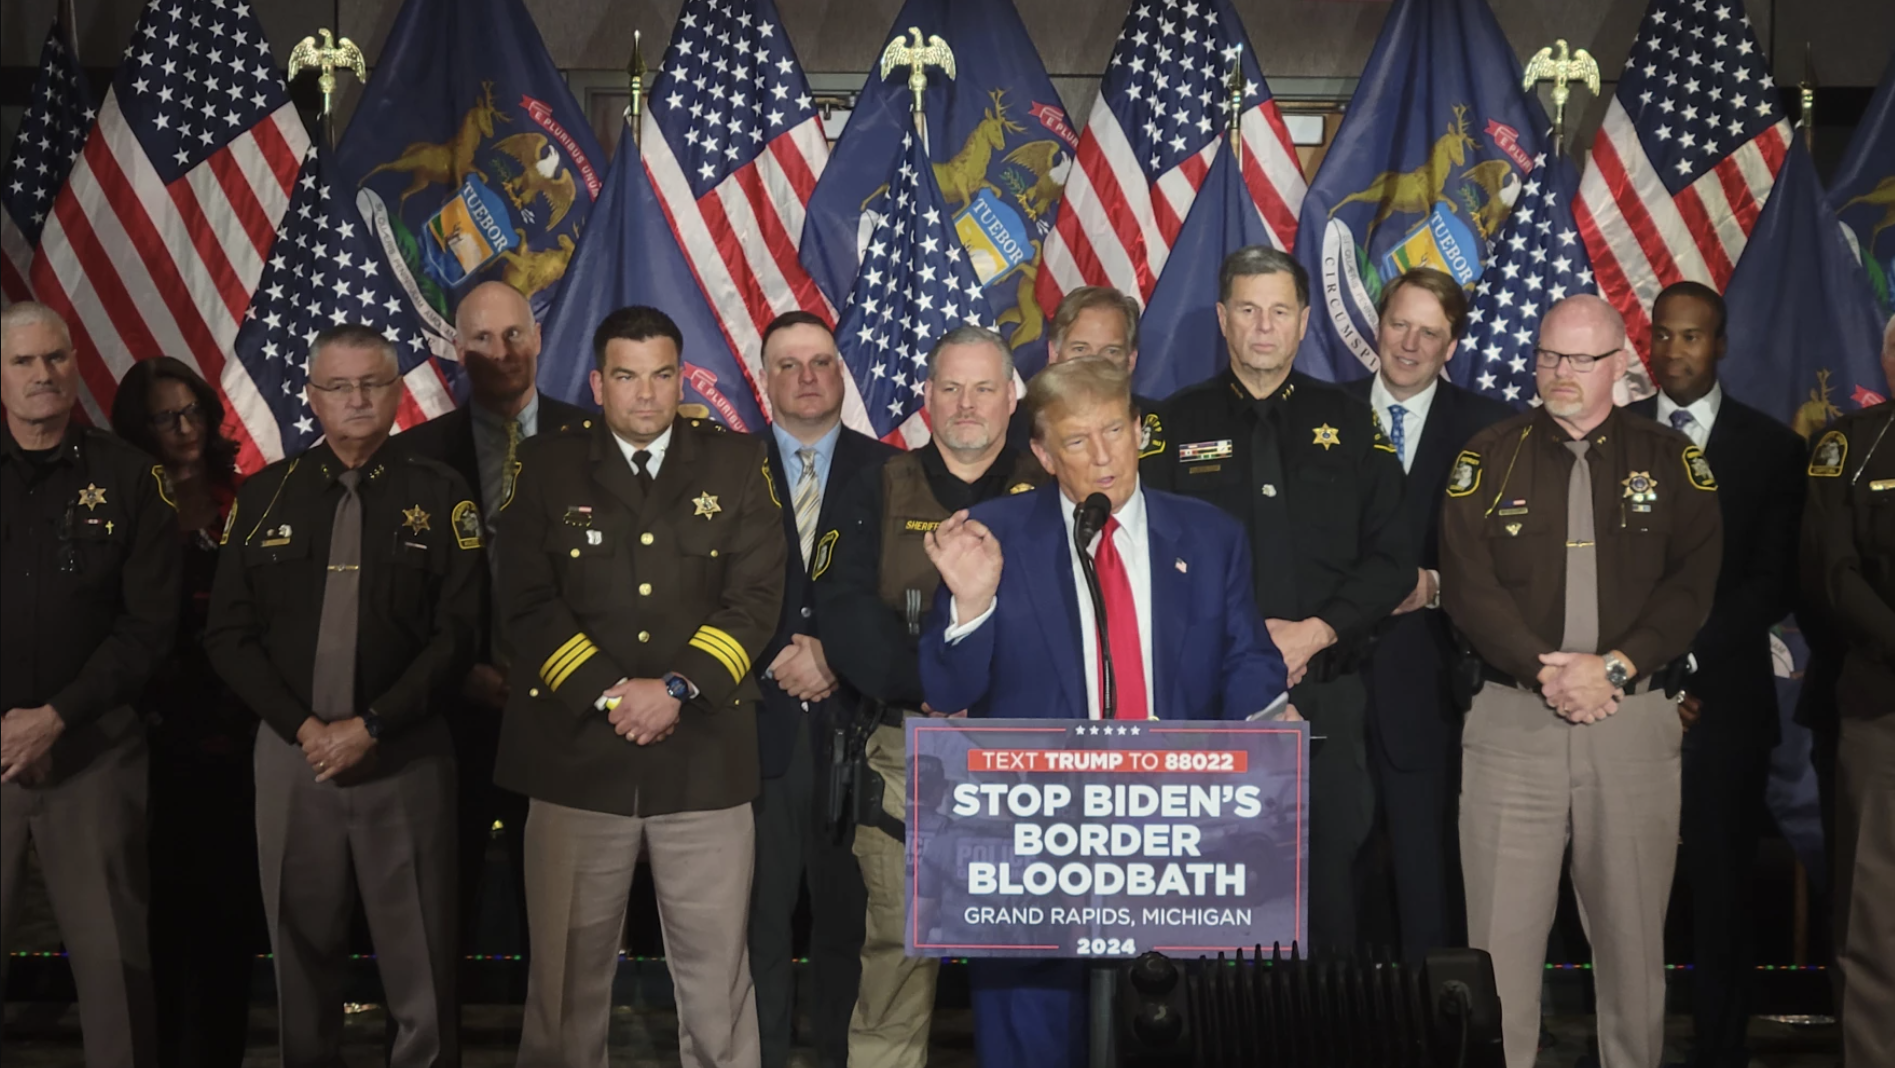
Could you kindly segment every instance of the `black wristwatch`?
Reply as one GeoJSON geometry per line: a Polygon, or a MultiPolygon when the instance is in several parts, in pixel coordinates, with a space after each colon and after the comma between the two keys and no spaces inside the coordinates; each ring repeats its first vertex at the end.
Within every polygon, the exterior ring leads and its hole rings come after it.
{"type": "Polygon", "coordinates": [[[692,689],[691,684],[682,676],[674,672],[666,674],[662,679],[668,694],[676,700],[683,702],[689,699],[692,689]]]}
{"type": "Polygon", "coordinates": [[[371,739],[379,740],[383,731],[383,722],[380,716],[372,709],[363,711],[360,716],[365,730],[371,739]]]}

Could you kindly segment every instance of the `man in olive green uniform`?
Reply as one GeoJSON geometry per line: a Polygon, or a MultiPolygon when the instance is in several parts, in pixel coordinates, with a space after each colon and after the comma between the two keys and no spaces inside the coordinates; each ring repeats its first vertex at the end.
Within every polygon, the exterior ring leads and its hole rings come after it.
{"type": "Polygon", "coordinates": [[[880,803],[858,827],[853,841],[868,895],[860,990],[850,1028],[849,1061],[853,1068],[909,1068],[925,1064],[938,961],[904,956],[906,853],[903,847],[906,789],[905,717],[916,715],[952,715],[965,710],[927,708],[923,702],[917,650],[924,619],[940,580],[924,548],[925,535],[958,510],[997,496],[1030,490],[1049,477],[1032,453],[1006,446],[1006,424],[1016,406],[1012,360],[1000,334],[965,324],[943,335],[930,354],[923,402],[934,432],[930,443],[858,476],[838,505],[839,526],[823,533],[812,557],[819,625],[830,666],[862,696],[863,713],[877,720],[865,750],[869,767],[879,779],[880,803]]]}
{"type": "Polygon", "coordinates": [[[753,661],[777,629],[787,549],[763,443],[699,419],[680,419],[682,337],[677,325],[656,308],[630,307],[609,314],[594,335],[593,391],[603,416],[525,441],[516,491],[500,522],[500,596],[515,654],[495,780],[531,799],[525,839],[531,959],[519,1066],[593,1068],[606,1062],[611,993],[628,897],[641,847],[650,861],[679,1015],[681,1061],[688,1066],[743,1068],[759,1064],[759,1039],[744,925],[754,861],[753,801],[760,789],[753,661]]]}
{"type": "Polygon", "coordinates": [[[131,706],[171,644],[178,617],[180,566],[175,513],[154,460],[118,437],[72,422],[79,374],[66,324],[45,306],[20,301],[0,312],[0,510],[6,526],[0,549],[6,591],[0,606],[0,988],[4,990],[9,950],[20,911],[29,839],[34,847],[66,948],[80,1008],[85,1064],[97,1068],[151,1064],[156,1040],[147,922],[146,804],[149,758],[144,725],[131,706]]]}
{"type": "MultiPolygon", "coordinates": [[[[1804,572],[1821,583],[1820,595],[1829,622],[1847,649],[1835,691],[1841,738],[1837,758],[1834,925],[1842,994],[1843,1063],[1850,1067],[1895,1064],[1895,966],[1889,955],[1895,944],[1895,768],[1895,403],[1886,402],[1841,418],[1817,440],[1808,468],[1809,486],[1803,532],[1804,572]]],[[[1888,351],[1895,351],[1895,323],[1890,326],[1888,351]]]]}
{"type": "Polygon", "coordinates": [[[1601,1064],[1656,1067],[1663,1056],[1665,978],[1662,933],[1676,855],[1681,806],[1681,720],[1666,692],[1711,608],[1722,549],[1722,524],[1712,472],[1701,452],[1682,433],[1613,406],[1612,391],[1631,357],[1618,313],[1598,297],[1584,294],[1556,303],[1543,318],[1536,356],[1541,407],[1496,424],[1471,438],[1450,471],[1441,520],[1441,585],[1445,610],[1484,662],[1485,679],[1464,726],[1460,836],[1471,945],[1493,956],[1509,1068],[1531,1068],[1540,1034],[1540,988],[1563,860],[1570,841],[1572,880],[1592,944],[1601,1064]]]}
{"type": "Polygon", "coordinates": [[[480,516],[470,488],[451,467],[389,444],[402,385],[394,346],[368,327],[344,324],[316,336],[307,388],[325,443],[264,469],[245,483],[227,521],[204,644],[218,673],[270,729],[258,732],[254,754],[260,871],[276,975],[284,1068],[319,1068],[340,1063],[350,913],[359,888],[396,1034],[389,1063],[400,1068],[458,1064],[455,798],[458,772],[443,711],[453,706],[476,649],[484,583],[480,516]]]}

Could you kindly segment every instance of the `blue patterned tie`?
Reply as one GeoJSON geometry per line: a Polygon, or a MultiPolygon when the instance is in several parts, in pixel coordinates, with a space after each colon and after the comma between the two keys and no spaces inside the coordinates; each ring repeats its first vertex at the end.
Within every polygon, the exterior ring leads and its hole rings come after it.
{"type": "Polygon", "coordinates": [[[1669,420],[1674,429],[1689,434],[1688,428],[1696,421],[1687,409],[1676,409],[1669,415],[1669,420]]]}
{"type": "Polygon", "coordinates": [[[1390,404],[1389,409],[1391,425],[1390,438],[1399,459],[1406,466],[1405,441],[1405,423],[1406,410],[1401,404],[1390,404]]]}

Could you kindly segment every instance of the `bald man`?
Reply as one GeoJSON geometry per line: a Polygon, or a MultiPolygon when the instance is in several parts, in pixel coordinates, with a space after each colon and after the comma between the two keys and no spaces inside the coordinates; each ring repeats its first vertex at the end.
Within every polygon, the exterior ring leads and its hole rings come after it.
{"type": "Polygon", "coordinates": [[[1471,946],[1493,954],[1509,1068],[1532,1068],[1540,1029],[1540,988],[1563,860],[1570,842],[1572,880],[1593,948],[1601,1065],[1652,1068],[1661,1062],[1664,1031],[1663,931],[1680,826],[1682,724],[1666,689],[1681,686],[1682,664],[1711,608],[1723,548],[1715,476],[1699,448],[1680,432],[1614,406],[1612,393],[1631,359],[1621,318],[1607,302],[1588,295],[1566,298],[1546,312],[1535,354],[1541,406],[1496,424],[1471,438],[1450,469],[1441,521],[1440,569],[1443,606],[1483,661],[1484,682],[1464,723],[1460,829],[1471,946]]]}
{"type": "MultiPolygon", "coordinates": [[[[500,512],[512,496],[519,442],[540,432],[584,421],[588,412],[539,392],[535,384],[542,334],[526,299],[506,283],[491,280],[478,285],[463,298],[455,312],[456,350],[470,382],[469,402],[399,437],[414,454],[441,460],[457,470],[478,495],[485,520],[489,565],[499,558],[493,546],[500,512]]],[[[501,716],[507,697],[508,650],[489,597],[482,602],[480,650],[462,691],[466,703],[461,715],[450,716],[459,768],[459,880],[463,945],[473,952],[487,844],[495,821],[501,823],[520,928],[524,932],[523,834],[526,799],[494,785],[493,774],[501,716]]]]}

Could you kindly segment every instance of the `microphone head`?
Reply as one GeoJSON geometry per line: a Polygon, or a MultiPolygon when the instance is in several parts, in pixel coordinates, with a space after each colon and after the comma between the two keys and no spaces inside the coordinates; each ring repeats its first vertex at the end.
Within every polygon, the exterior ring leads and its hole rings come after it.
{"type": "Polygon", "coordinates": [[[1080,536],[1081,543],[1089,543],[1092,537],[1102,529],[1111,513],[1111,504],[1109,499],[1104,493],[1096,492],[1087,497],[1079,507],[1075,525],[1075,533],[1080,536]]]}

